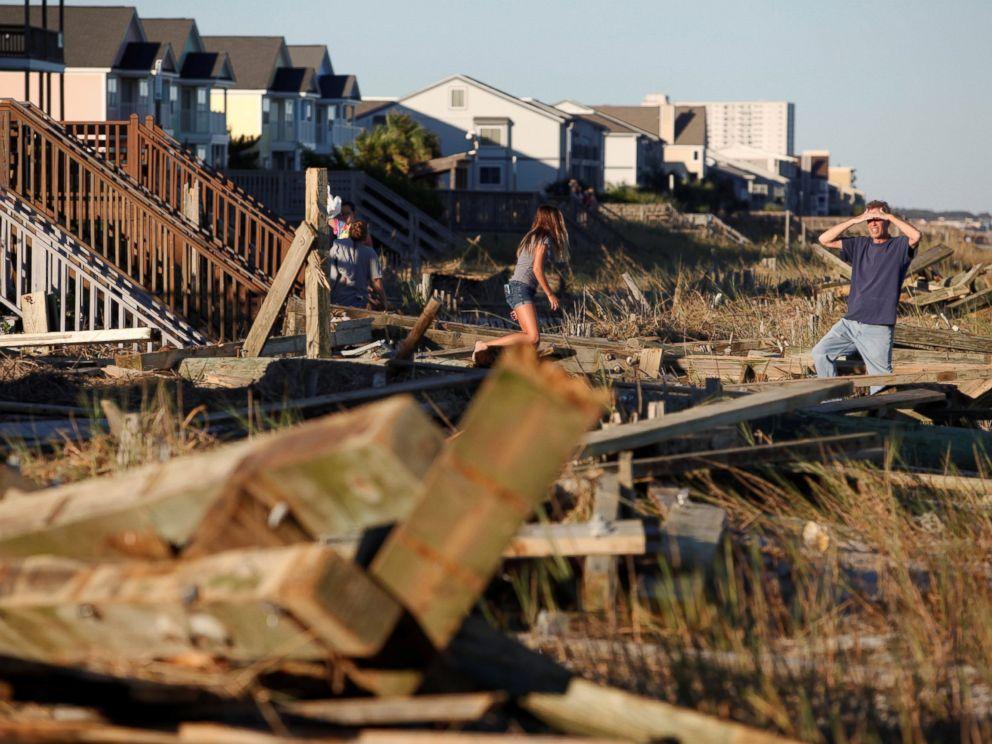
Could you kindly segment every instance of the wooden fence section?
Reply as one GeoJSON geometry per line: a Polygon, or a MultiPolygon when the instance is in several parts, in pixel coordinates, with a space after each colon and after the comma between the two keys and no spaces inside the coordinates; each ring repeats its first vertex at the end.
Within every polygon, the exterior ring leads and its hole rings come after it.
{"type": "Polygon", "coordinates": [[[145,290],[73,238],[52,225],[28,205],[8,192],[0,192],[0,304],[21,316],[22,296],[29,293],[43,292],[51,298],[52,331],[58,332],[146,327],[158,328],[164,342],[179,346],[202,344],[207,338],[150,295],[145,290]]]}
{"type": "MultiPolygon", "coordinates": [[[[127,121],[65,122],[66,131],[100,154],[197,227],[243,259],[250,268],[259,270],[269,277],[274,277],[292,241],[293,231],[290,225],[230,179],[194,156],[149,118],[141,122],[136,114],[127,121]]],[[[303,196],[302,188],[286,199],[286,204],[296,199],[302,210],[303,196]]]]}
{"type": "Polygon", "coordinates": [[[445,208],[443,219],[450,229],[465,232],[502,232],[525,233],[530,227],[537,207],[542,200],[539,194],[532,192],[496,192],[492,193],[457,190],[453,191],[437,192],[445,208]]]}
{"type": "MultiPolygon", "coordinates": [[[[360,171],[329,171],[329,184],[331,192],[355,203],[361,217],[370,223],[373,237],[382,247],[402,260],[415,263],[423,256],[436,256],[449,254],[454,249],[464,245],[465,241],[439,222],[384,185],[360,171]]],[[[227,175],[246,191],[292,223],[303,218],[305,176],[304,172],[282,171],[228,170],[227,175]]]]}
{"type": "MultiPolygon", "coordinates": [[[[0,103],[0,188],[6,188],[158,298],[166,306],[186,318],[192,325],[221,340],[238,338],[244,333],[269,286],[269,278],[182,218],[64,130],[59,124],[31,106],[5,98],[0,103]]],[[[115,137],[115,152],[121,147],[115,137]]]]}

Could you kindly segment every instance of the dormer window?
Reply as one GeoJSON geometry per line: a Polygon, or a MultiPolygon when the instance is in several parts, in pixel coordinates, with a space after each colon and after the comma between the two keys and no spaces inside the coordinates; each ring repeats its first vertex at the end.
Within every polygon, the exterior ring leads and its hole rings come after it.
{"type": "Polygon", "coordinates": [[[493,146],[497,147],[505,145],[505,131],[503,127],[493,126],[484,126],[478,128],[479,142],[480,146],[493,146]]]}
{"type": "Polygon", "coordinates": [[[465,109],[466,107],[467,92],[465,88],[461,87],[454,87],[449,90],[449,108],[454,109],[465,109]]]}

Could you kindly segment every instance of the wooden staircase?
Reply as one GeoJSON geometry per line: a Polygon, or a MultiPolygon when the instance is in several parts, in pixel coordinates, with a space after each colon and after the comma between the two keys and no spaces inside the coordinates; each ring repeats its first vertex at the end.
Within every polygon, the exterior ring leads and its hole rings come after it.
{"type": "Polygon", "coordinates": [[[22,294],[44,291],[51,299],[55,332],[147,327],[158,329],[163,342],[179,347],[206,343],[205,336],[122,272],[73,237],[57,227],[23,200],[8,191],[0,193],[0,304],[20,317],[22,294]]]}
{"type": "MultiPolygon", "coordinates": [[[[360,171],[330,171],[329,184],[332,193],[356,204],[360,216],[369,222],[376,245],[390,254],[396,260],[414,265],[422,258],[435,258],[449,256],[469,247],[465,240],[382,183],[360,171]]],[[[303,215],[305,173],[290,171],[232,170],[227,175],[258,200],[268,205],[285,219],[292,221],[301,220],[303,215]]]]}
{"type": "Polygon", "coordinates": [[[242,338],[268,289],[271,275],[261,267],[276,269],[282,256],[276,243],[255,232],[242,233],[231,215],[233,208],[217,197],[212,231],[184,217],[167,195],[181,193],[182,179],[162,167],[140,168],[136,179],[116,164],[121,162],[134,173],[140,147],[109,125],[102,137],[103,156],[37,108],[8,98],[0,101],[0,186],[23,200],[39,214],[146,291],[152,297],[210,338],[225,340],[242,338]],[[143,179],[159,190],[153,191],[141,184],[143,179]]]}

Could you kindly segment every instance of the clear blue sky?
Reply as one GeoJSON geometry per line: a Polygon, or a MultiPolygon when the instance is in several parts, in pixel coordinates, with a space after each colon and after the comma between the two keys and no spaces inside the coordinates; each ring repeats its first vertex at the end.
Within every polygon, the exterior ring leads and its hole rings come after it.
{"type": "Polygon", "coordinates": [[[327,43],[336,72],[357,74],[364,96],[399,96],[459,71],[517,95],[537,97],[550,103],[567,97],[589,103],[639,103],[645,92],[665,92],[677,100],[787,99],[796,103],[796,148],[829,148],[832,164],[855,166],[860,188],[895,205],[944,209],[992,210],[992,77],[992,3],[987,0],[878,0],[813,2],[809,0],[613,0],[359,0],[353,3],[301,0],[135,0],[139,13],[151,17],[193,16],[205,34],[279,34],[292,43],[327,43]]]}

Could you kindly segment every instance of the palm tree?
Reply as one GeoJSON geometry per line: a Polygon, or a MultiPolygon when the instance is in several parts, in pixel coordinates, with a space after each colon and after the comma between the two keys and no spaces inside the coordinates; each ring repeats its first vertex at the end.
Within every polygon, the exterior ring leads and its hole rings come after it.
{"type": "Polygon", "coordinates": [[[342,148],[342,155],[351,167],[388,177],[410,178],[414,167],[440,155],[440,148],[437,136],[420,125],[409,114],[389,113],[384,124],[364,132],[357,137],[352,145],[342,148]]]}

